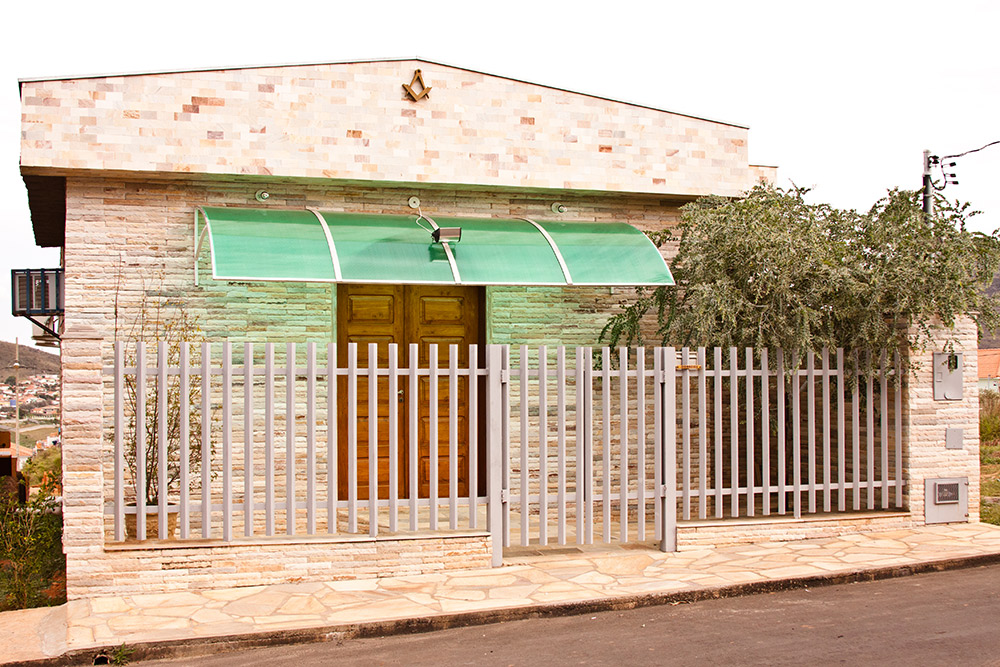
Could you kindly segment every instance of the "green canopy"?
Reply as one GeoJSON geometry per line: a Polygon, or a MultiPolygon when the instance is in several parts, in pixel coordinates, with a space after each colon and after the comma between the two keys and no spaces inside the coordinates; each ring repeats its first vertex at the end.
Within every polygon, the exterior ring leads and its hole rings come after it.
{"type": "Polygon", "coordinates": [[[642,232],[624,223],[555,222],[514,219],[437,217],[329,212],[325,211],[198,207],[194,220],[198,254],[207,235],[215,280],[262,281],[305,281],[367,283],[494,285],[673,285],[671,274],[658,250],[642,232]],[[434,243],[430,232],[437,227],[461,227],[461,242],[434,243]]]}

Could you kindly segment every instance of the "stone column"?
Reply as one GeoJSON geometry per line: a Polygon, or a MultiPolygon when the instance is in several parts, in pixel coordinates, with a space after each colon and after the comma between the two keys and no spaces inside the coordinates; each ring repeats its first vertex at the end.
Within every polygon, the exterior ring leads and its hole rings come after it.
{"type": "Polygon", "coordinates": [[[968,477],[968,521],[979,522],[979,455],[977,346],[977,326],[970,317],[957,318],[954,328],[948,329],[940,326],[932,327],[932,342],[921,350],[911,350],[907,356],[915,368],[907,378],[907,389],[903,397],[904,478],[906,482],[904,500],[916,524],[925,524],[925,479],[940,477],[968,477]],[[934,400],[932,363],[934,352],[942,352],[950,341],[954,351],[963,353],[963,387],[961,400],[934,400]],[[946,449],[946,430],[950,427],[963,429],[962,449],[946,449]]]}
{"type": "Polygon", "coordinates": [[[66,556],[67,578],[67,594],[70,599],[77,597],[78,584],[89,576],[87,562],[104,554],[104,482],[102,468],[102,414],[103,394],[101,337],[96,330],[85,326],[77,326],[67,330],[61,338],[62,400],[63,530],[63,549],[66,556]]]}

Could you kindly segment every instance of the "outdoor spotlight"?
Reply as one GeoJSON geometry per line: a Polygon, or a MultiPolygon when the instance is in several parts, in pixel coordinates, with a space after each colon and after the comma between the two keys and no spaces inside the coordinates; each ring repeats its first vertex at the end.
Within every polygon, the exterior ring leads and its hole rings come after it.
{"type": "Polygon", "coordinates": [[[431,232],[432,238],[435,243],[460,243],[462,231],[461,227],[438,227],[431,232]]]}

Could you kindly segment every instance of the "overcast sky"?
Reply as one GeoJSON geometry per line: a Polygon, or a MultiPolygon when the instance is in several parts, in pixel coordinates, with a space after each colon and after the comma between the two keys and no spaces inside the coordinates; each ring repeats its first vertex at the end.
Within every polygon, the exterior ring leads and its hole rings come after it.
{"type": "MultiPolygon", "coordinates": [[[[19,78],[396,57],[415,57],[750,126],[750,162],[779,166],[779,184],[813,187],[813,200],[866,210],[890,187],[919,188],[923,149],[942,155],[964,152],[1000,139],[1000,56],[995,32],[1000,24],[1000,3],[981,1],[841,1],[836,3],[736,1],[498,2],[295,2],[97,2],[17,2],[0,17],[0,208],[5,234],[0,250],[0,340],[30,339],[30,324],[10,315],[8,268],[58,267],[58,252],[34,247],[25,190],[19,174],[19,78]]],[[[958,184],[945,192],[985,212],[973,221],[976,229],[991,232],[1000,225],[1000,145],[957,160],[958,184]]]]}

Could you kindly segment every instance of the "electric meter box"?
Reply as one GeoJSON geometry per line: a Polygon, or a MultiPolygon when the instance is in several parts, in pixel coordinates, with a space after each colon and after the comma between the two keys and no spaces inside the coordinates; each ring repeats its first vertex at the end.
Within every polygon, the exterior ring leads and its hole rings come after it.
{"type": "Polygon", "coordinates": [[[963,396],[963,353],[934,352],[933,357],[933,399],[937,401],[944,400],[961,400],[963,396]]]}
{"type": "Polygon", "coordinates": [[[968,477],[956,477],[954,478],[931,478],[925,479],[925,524],[968,522],[968,477]]]}

